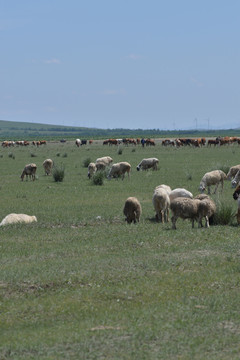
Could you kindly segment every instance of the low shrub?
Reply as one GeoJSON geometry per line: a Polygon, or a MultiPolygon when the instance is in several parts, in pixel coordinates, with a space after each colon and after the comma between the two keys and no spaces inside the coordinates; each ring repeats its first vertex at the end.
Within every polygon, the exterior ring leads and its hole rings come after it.
{"type": "Polygon", "coordinates": [[[106,174],[105,171],[98,171],[93,175],[92,179],[92,183],[95,185],[103,185],[104,183],[104,179],[106,178],[106,174]]]}
{"type": "Polygon", "coordinates": [[[64,166],[62,165],[60,166],[54,166],[53,171],[53,177],[55,182],[62,182],[64,178],[65,172],[64,166]]]}
{"type": "Polygon", "coordinates": [[[84,168],[88,168],[88,166],[91,162],[91,158],[89,157],[83,160],[83,166],[84,168]]]}
{"type": "Polygon", "coordinates": [[[13,153],[9,153],[8,156],[10,158],[15,159],[15,155],[13,153]]]}
{"type": "Polygon", "coordinates": [[[231,205],[227,204],[222,200],[218,200],[216,203],[216,212],[213,217],[213,224],[216,225],[227,225],[232,224],[234,217],[236,212],[231,205]]]}
{"type": "Polygon", "coordinates": [[[121,147],[119,147],[117,153],[119,154],[117,155],[122,155],[123,151],[123,148],[121,147]]]}

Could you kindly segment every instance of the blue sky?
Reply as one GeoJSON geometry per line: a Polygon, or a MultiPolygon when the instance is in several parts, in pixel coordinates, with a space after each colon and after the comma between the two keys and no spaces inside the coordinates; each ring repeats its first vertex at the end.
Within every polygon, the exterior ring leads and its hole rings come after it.
{"type": "Polygon", "coordinates": [[[0,68],[0,119],[4,120],[102,128],[159,129],[208,129],[232,128],[240,126],[240,17],[240,0],[147,0],[64,0],[0,0],[0,43],[1,47],[0,68]]]}

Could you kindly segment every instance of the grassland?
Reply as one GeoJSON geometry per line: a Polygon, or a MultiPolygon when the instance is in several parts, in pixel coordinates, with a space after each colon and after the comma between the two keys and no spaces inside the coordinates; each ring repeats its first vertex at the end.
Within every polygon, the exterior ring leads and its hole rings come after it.
{"type": "MultiPolygon", "coordinates": [[[[154,148],[124,147],[121,156],[117,147],[105,147],[99,142],[78,148],[72,143],[48,142],[46,146],[0,149],[1,180],[0,185],[1,198],[0,219],[12,212],[36,215],[38,220],[35,224],[11,226],[0,228],[0,310],[0,359],[196,359],[239,359],[240,349],[239,341],[240,331],[239,292],[240,267],[239,232],[235,218],[231,226],[213,226],[208,229],[192,229],[190,222],[178,220],[176,230],[171,230],[171,224],[156,224],[152,203],[153,188],[162,183],[175,187],[185,187],[196,196],[201,178],[206,171],[238,164],[240,148],[236,145],[218,148],[164,148],[158,143],[154,148]],[[88,158],[92,160],[109,154],[115,161],[129,161],[132,166],[131,179],[105,181],[103,186],[95,186],[89,180],[83,162],[88,158]],[[139,224],[126,225],[122,212],[124,203],[128,196],[137,196],[142,205],[143,214],[139,224]],[[42,163],[47,158],[52,158],[56,164],[65,168],[64,182],[57,183],[50,177],[44,175],[42,163]],[[136,166],[143,157],[159,157],[160,167],[158,171],[136,172],[136,166]],[[19,180],[24,165],[34,161],[38,166],[36,182],[19,180]]],[[[234,208],[238,206],[232,198],[230,183],[226,181],[223,194],[212,196],[216,201],[220,199],[234,208]]]]}

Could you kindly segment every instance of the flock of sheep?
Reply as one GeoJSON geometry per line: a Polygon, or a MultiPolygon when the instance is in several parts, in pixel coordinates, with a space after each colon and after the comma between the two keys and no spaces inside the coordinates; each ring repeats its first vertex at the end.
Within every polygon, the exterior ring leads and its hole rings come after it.
{"type": "MultiPolygon", "coordinates": [[[[173,229],[176,229],[176,222],[178,218],[189,219],[192,221],[192,228],[194,228],[194,221],[198,221],[198,227],[202,227],[202,220],[205,219],[205,227],[209,228],[209,219],[216,213],[216,206],[214,202],[210,197],[211,190],[210,189],[212,185],[215,185],[214,194],[217,190],[220,183],[223,191],[224,180],[228,179],[231,180],[234,176],[234,182],[232,179],[232,187],[236,186],[236,175],[240,176],[240,164],[231,168],[230,169],[227,175],[221,170],[216,170],[206,173],[201,180],[199,188],[200,194],[194,197],[191,192],[183,188],[178,188],[173,190],[167,185],[163,184],[156,187],[153,194],[152,200],[156,215],[156,220],[164,223],[169,221],[169,210],[171,210],[172,214],[171,220],[173,229]],[[204,194],[206,187],[208,190],[208,195],[204,194]]],[[[139,222],[142,211],[141,205],[139,201],[136,197],[130,197],[126,200],[123,211],[128,223],[135,222],[133,223],[139,222]]],[[[240,222],[240,187],[239,185],[233,195],[233,199],[238,200],[238,210],[237,217],[238,225],[240,222]]]]}
{"type": "MultiPolygon", "coordinates": [[[[157,186],[154,190],[152,199],[153,205],[156,215],[156,220],[164,223],[169,221],[169,210],[171,210],[172,215],[171,219],[172,223],[172,228],[176,230],[176,222],[178,218],[189,219],[192,221],[192,227],[194,227],[194,221],[198,221],[198,227],[202,227],[202,220],[205,219],[205,227],[209,227],[209,218],[213,216],[216,211],[216,206],[214,202],[210,197],[210,186],[215,185],[214,194],[217,190],[220,183],[222,191],[225,179],[232,180],[232,187],[236,187],[240,181],[240,165],[232,166],[227,175],[221,170],[215,170],[207,173],[202,177],[199,188],[200,194],[195,197],[187,190],[183,188],[179,188],[172,190],[169,186],[164,184],[157,186]],[[208,188],[208,195],[202,193],[208,188]]],[[[123,162],[113,163],[113,159],[109,156],[105,156],[97,159],[95,163],[91,162],[88,167],[88,177],[91,178],[97,171],[104,170],[109,167],[108,179],[121,177],[123,181],[126,172],[130,178],[131,166],[128,162],[123,162]]],[[[128,223],[135,222],[139,222],[142,211],[141,205],[136,197],[130,197],[126,200],[123,211],[125,219],[128,223]]],[[[4,218],[0,224],[2,226],[12,223],[24,222],[27,223],[37,221],[36,217],[23,214],[9,214],[4,218]]],[[[156,170],[160,161],[156,158],[145,158],[137,166],[137,171],[151,169],[156,170]]],[[[32,163],[26,165],[23,170],[21,176],[22,181],[29,176],[34,181],[37,168],[36,164],[32,163]]],[[[53,161],[47,158],[43,163],[43,167],[46,175],[50,175],[53,167],[53,161]]],[[[238,204],[238,223],[240,223],[240,185],[233,195],[234,199],[239,199],[238,204]]]]}
{"type": "MultiPolygon", "coordinates": [[[[199,187],[200,194],[193,198],[193,195],[187,189],[179,188],[173,190],[167,185],[162,184],[156,187],[154,191],[152,200],[156,215],[156,221],[169,222],[169,210],[171,210],[172,214],[171,220],[173,229],[176,229],[176,222],[178,218],[189,219],[192,221],[192,227],[194,227],[194,221],[198,221],[198,227],[202,227],[202,220],[205,219],[205,227],[209,227],[209,219],[213,216],[216,211],[216,206],[214,202],[210,197],[210,190],[211,186],[215,185],[214,195],[215,194],[220,183],[222,191],[226,179],[232,180],[232,186],[235,187],[240,180],[240,165],[232,167],[227,175],[221,170],[216,170],[206,173],[201,179],[199,187]],[[202,193],[207,189],[208,191],[208,195],[202,193]]],[[[111,166],[108,176],[109,179],[113,177],[122,177],[123,180],[126,172],[130,177],[131,166],[128,162],[121,162],[112,165],[113,161],[111,157],[107,156],[102,158],[97,159],[95,163],[90,163],[88,167],[88,177],[90,178],[99,170],[105,169],[107,166],[111,166]]],[[[142,211],[141,205],[139,201],[136,197],[130,197],[126,200],[123,211],[125,219],[128,223],[133,223],[139,222],[142,211]]],[[[142,160],[137,166],[137,170],[147,170],[151,168],[156,171],[157,169],[159,161],[157,158],[148,158],[142,160]]],[[[239,211],[239,219],[240,217],[240,209],[239,211]]]]}

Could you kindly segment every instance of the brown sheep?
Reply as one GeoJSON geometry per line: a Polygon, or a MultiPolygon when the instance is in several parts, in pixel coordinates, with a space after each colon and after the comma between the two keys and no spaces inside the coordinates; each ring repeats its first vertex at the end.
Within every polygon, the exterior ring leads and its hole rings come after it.
{"type": "Polygon", "coordinates": [[[129,225],[132,221],[133,222],[135,223],[140,221],[140,217],[142,213],[142,210],[141,205],[137,198],[135,197],[129,197],[126,201],[124,207],[123,212],[126,217],[126,219],[125,219],[129,225]]]}

